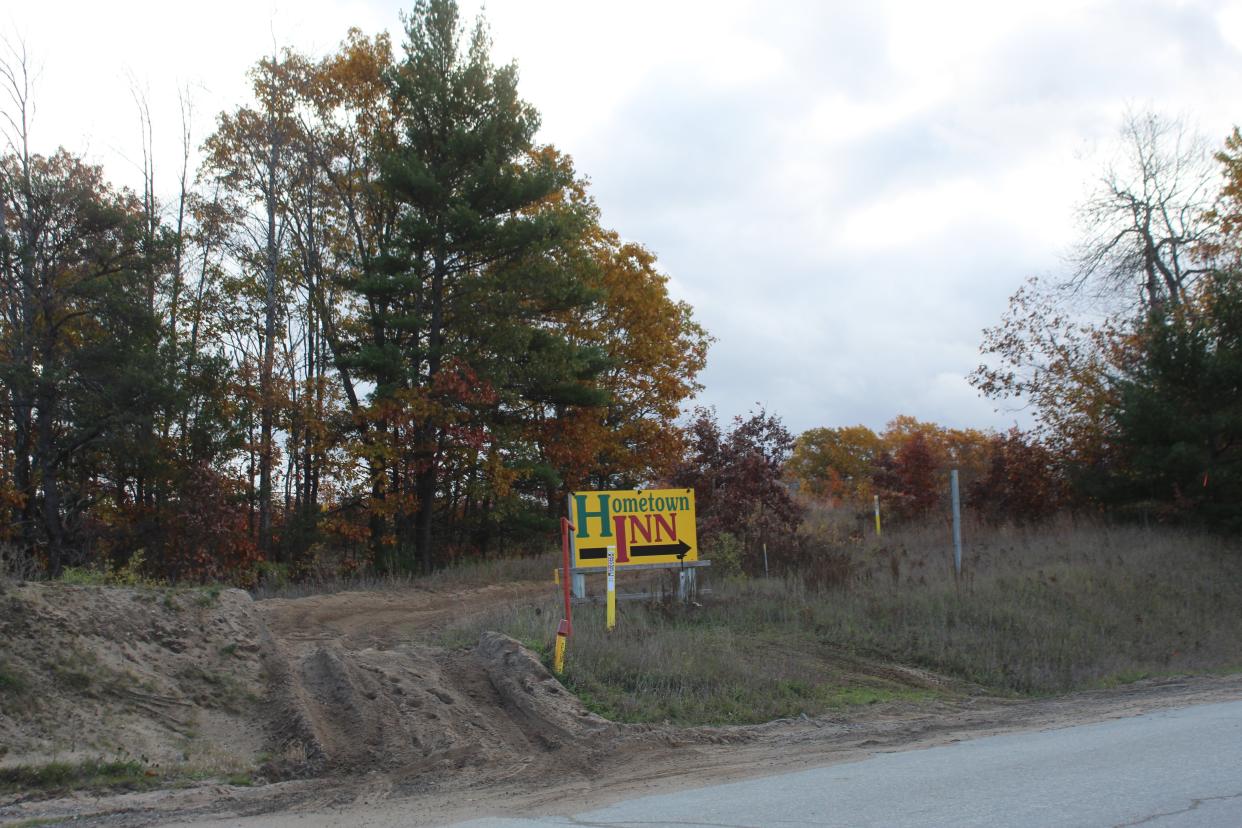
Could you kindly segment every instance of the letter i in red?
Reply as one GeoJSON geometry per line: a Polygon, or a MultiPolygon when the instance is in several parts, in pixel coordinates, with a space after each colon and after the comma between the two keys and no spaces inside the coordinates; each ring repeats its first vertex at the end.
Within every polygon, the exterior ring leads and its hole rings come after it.
{"type": "Polygon", "coordinates": [[[615,516],[613,517],[617,551],[616,558],[616,563],[628,563],[629,561],[625,521],[625,516],[615,516]]]}

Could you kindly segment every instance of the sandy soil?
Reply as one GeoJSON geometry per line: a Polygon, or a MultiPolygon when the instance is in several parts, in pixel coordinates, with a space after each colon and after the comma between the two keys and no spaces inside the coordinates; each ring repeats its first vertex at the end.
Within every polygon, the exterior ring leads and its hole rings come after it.
{"type": "MultiPolygon", "coordinates": [[[[228,648],[231,660],[219,662],[265,687],[252,703],[217,710],[193,683],[165,687],[162,694],[186,705],[180,720],[215,722],[195,730],[196,740],[208,739],[211,753],[231,750],[239,764],[261,765],[265,784],[243,787],[212,783],[148,792],[35,799],[21,794],[0,799],[0,821],[72,818],[77,825],[437,825],[481,816],[567,813],[632,796],[863,758],[877,752],[910,749],[1016,730],[1061,727],[1159,709],[1242,697],[1242,676],[1169,679],[1033,702],[951,692],[941,701],[882,705],[851,710],[847,714],[724,729],[613,724],[585,710],[532,655],[504,635],[486,634],[473,651],[449,651],[431,643],[448,619],[510,601],[529,600],[549,587],[528,584],[465,590],[346,593],[251,603],[243,592],[224,593],[217,607],[198,607],[202,616],[180,621],[180,652],[168,651],[157,634],[139,650],[109,613],[124,612],[135,599],[123,590],[93,590],[66,597],[30,585],[0,615],[0,634],[33,637],[45,621],[28,610],[78,613],[65,635],[83,624],[98,633],[76,646],[97,651],[105,662],[127,647],[152,682],[166,671],[193,673],[176,661],[187,654],[209,661],[228,648]],[[240,658],[225,640],[254,647],[240,658]]],[[[38,718],[0,709],[0,744],[10,747],[0,764],[19,764],[47,755],[58,738],[51,713],[75,707],[82,700],[62,691],[65,703],[38,718]]],[[[132,726],[154,750],[177,741],[159,706],[131,709],[122,696],[93,690],[97,704],[110,704],[126,716],[101,729],[128,738],[132,726]]],[[[164,619],[157,608],[141,629],[166,626],[188,610],[184,608],[164,619]]],[[[938,682],[927,673],[891,668],[915,685],[938,682]]]]}
{"type": "Polygon", "coordinates": [[[138,761],[158,772],[175,767],[183,772],[244,770],[265,746],[259,702],[268,691],[263,674],[264,625],[248,595],[240,590],[177,592],[34,584],[15,586],[0,583],[0,668],[10,680],[0,694],[0,767],[86,760],[138,761]]]}

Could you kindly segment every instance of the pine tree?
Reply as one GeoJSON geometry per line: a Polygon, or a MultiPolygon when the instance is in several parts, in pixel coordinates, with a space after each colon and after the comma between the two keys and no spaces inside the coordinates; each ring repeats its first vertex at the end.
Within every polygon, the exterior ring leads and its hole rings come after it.
{"type": "Polygon", "coordinates": [[[430,565],[434,508],[449,430],[475,425],[501,429],[522,415],[523,402],[599,403],[580,383],[603,366],[569,342],[551,321],[556,313],[594,300],[569,264],[556,256],[558,243],[577,234],[589,216],[556,194],[575,184],[571,169],[535,149],[534,138],[539,122],[537,111],[518,97],[516,67],[492,65],[488,35],[481,19],[467,35],[454,0],[419,0],[406,25],[405,59],[390,74],[398,144],[385,165],[382,185],[399,206],[393,249],[377,272],[362,276],[352,287],[366,304],[365,336],[349,362],[359,376],[375,383],[371,409],[379,443],[386,445],[387,475],[373,481],[374,509],[388,525],[372,527],[394,545],[403,564],[430,565]]]}
{"type": "Polygon", "coordinates": [[[1180,518],[1197,519],[1228,527],[1242,527],[1242,281],[1237,273],[1224,273],[1206,279],[1185,307],[1154,313],[1141,331],[1142,355],[1118,381],[1119,403],[1111,412],[1121,462],[1108,483],[1107,498],[1180,518]]]}

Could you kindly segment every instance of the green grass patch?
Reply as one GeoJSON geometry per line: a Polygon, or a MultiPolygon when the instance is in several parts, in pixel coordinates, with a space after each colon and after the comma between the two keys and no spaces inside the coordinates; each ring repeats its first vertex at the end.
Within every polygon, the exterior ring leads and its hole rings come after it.
{"type": "Polygon", "coordinates": [[[56,666],[53,671],[58,685],[61,688],[80,692],[89,689],[93,681],[91,675],[81,670],[56,666]]]}
{"type": "Polygon", "coordinates": [[[1153,674],[1144,670],[1128,670],[1109,675],[1100,679],[1096,684],[1099,688],[1108,689],[1119,687],[1135,683],[1153,677],[1153,674]]]}
{"type": "MultiPolygon", "coordinates": [[[[797,626],[804,615],[796,608],[735,600],[730,600],[695,609],[628,603],[620,607],[618,629],[604,633],[602,609],[583,606],[575,615],[575,634],[570,645],[563,682],[588,708],[612,720],[626,722],[665,722],[681,725],[758,723],[775,719],[814,715],[851,706],[929,699],[936,694],[860,670],[856,664],[843,664],[810,628],[797,626]]],[[[448,628],[441,642],[452,647],[472,647],[483,629],[498,629],[526,644],[550,667],[552,641],[559,616],[554,599],[542,604],[500,608],[487,617],[448,628]]]]}
{"type": "Polygon", "coordinates": [[[810,630],[800,626],[797,612],[782,606],[757,606],[729,601],[700,609],[674,610],[659,606],[627,605],[619,612],[619,627],[610,634],[602,631],[594,613],[581,613],[576,620],[564,681],[594,711],[619,722],[665,722],[681,725],[758,723],[775,719],[817,715],[846,707],[930,698],[933,693],[872,674],[853,662],[843,661],[810,630]]]}
{"type": "Polygon", "coordinates": [[[145,765],[134,761],[117,761],[89,760],[75,763],[55,762],[39,765],[14,766],[0,768],[0,793],[52,792],[77,789],[115,788],[134,789],[154,787],[159,781],[157,776],[149,776],[145,765]]]}
{"type": "Polygon", "coordinates": [[[373,571],[347,576],[333,573],[301,573],[295,578],[287,569],[261,565],[259,581],[249,591],[256,600],[270,598],[295,598],[318,594],[329,594],[347,591],[376,591],[420,588],[445,591],[480,587],[500,583],[546,581],[551,587],[553,570],[560,566],[561,556],[559,550],[555,553],[461,560],[427,575],[397,570],[384,574],[373,571]]]}
{"type": "Polygon", "coordinates": [[[117,586],[151,588],[166,587],[169,583],[161,579],[148,577],[145,573],[146,564],[144,549],[134,550],[127,562],[120,566],[115,566],[105,558],[92,566],[84,567],[66,567],[62,573],[61,580],[64,584],[83,586],[117,586]]]}
{"type": "Polygon", "coordinates": [[[25,676],[10,665],[4,662],[0,662],[0,692],[9,695],[21,695],[27,690],[29,685],[25,676]]]}
{"type": "Polygon", "coordinates": [[[245,705],[257,701],[257,697],[244,686],[234,675],[223,669],[214,669],[197,665],[188,665],[176,673],[176,678],[183,692],[195,699],[197,703],[210,707],[215,707],[233,711],[239,710],[245,705]]]}
{"type": "Polygon", "coordinates": [[[110,760],[99,759],[79,762],[51,762],[46,764],[15,766],[0,768],[0,794],[21,794],[51,796],[74,790],[146,790],[161,787],[180,787],[205,781],[219,781],[229,785],[250,787],[256,783],[250,771],[235,771],[225,772],[202,769],[191,772],[172,770],[167,773],[158,773],[143,763],[131,760],[110,760]]]}
{"type": "Polygon", "coordinates": [[[220,584],[211,584],[198,588],[197,602],[200,607],[209,607],[213,606],[218,602],[219,598],[225,587],[220,584]]]}
{"type": "Polygon", "coordinates": [[[940,695],[930,690],[911,688],[898,688],[890,689],[867,687],[847,687],[828,693],[824,699],[826,707],[837,708],[871,705],[900,701],[931,701],[940,695]]]}
{"type": "Polygon", "coordinates": [[[61,582],[67,585],[78,586],[105,586],[111,584],[107,571],[82,567],[65,567],[62,574],[61,582]]]}

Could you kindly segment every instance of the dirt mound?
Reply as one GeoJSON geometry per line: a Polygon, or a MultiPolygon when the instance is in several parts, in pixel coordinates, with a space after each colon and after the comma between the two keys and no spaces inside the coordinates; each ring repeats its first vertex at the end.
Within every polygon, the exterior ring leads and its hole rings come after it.
{"type": "MultiPolygon", "coordinates": [[[[619,736],[624,730],[590,713],[554,679],[534,655],[506,636],[488,633],[474,651],[450,651],[430,643],[436,629],[462,613],[462,595],[419,590],[344,594],[255,603],[242,591],[178,591],[26,584],[0,594],[0,635],[10,641],[0,658],[0,765],[38,766],[51,761],[135,760],[167,780],[249,773],[267,781],[304,777],[353,777],[381,772],[402,786],[424,788],[485,779],[589,773],[602,735],[619,736]]],[[[522,596],[524,587],[474,590],[472,604],[485,608],[502,596],[522,596]]]]}
{"type": "Polygon", "coordinates": [[[418,652],[367,649],[355,652],[334,644],[318,644],[293,657],[286,691],[290,697],[286,710],[295,723],[289,728],[295,737],[282,746],[282,752],[296,763],[305,755],[309,771],[354,773],[423,763],[456,762],[468,758],[473,741],[471,723],[460,714],[466,704],[460,692],[447,679],[440,664],[418,652]]]}
{"type": "Polygon", "coordinates": [[[581,773],[589,762],[581,747],[592,743],[584,737],[621,733],[618,727],[587,711],[543,666],[536,656],[509,637],[489,632],[472,652],[454,652],[414,641],[397,642],[381,628],[375,636],[392,647],[374,647],[354,633],[331,639],[316,637],[275,639],[272,655],[275,757],[266,767],[267,775],[275,777],[315,774],[395,773],[410,784],[435,785],[445,775],[473,768],[482,775],[548,772],[547,755],[557,751],[556,763],[581,773]]]}
{"type": "Polygon", "coordinates": [[[266,632],[249,596],[240,590],[196,590],[176,591],[27,584],[6,587],[0,597],[0,693],[0,767],[89,760],[138,761],[158,770],[231,772],[252,767],[265,744],[261,701],[266,691],[260,656],[266,632]]]}
{"type": "Polygon", "coordinates": [[[554,749],[583,738],[598,737],[602,734],[619,735],[624,729],[591,712],[556,679],[533,654],[512,638],[496,632],[484,632],[476,650],[477,657],[510,716],[520,721],[528,732],[532,732],[549,747],[554,749]]]}

